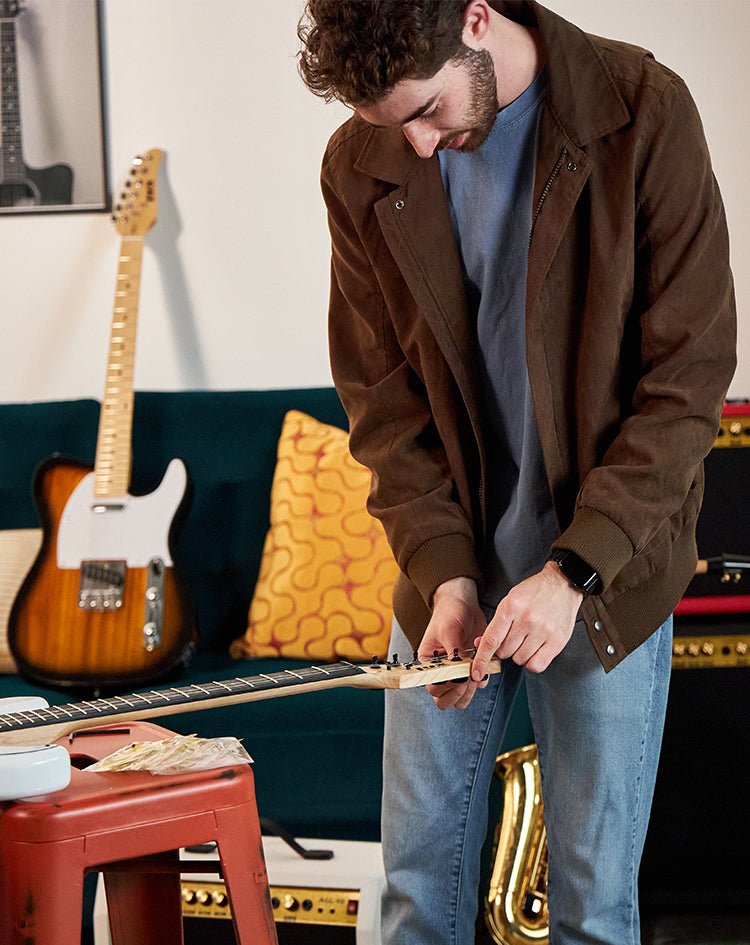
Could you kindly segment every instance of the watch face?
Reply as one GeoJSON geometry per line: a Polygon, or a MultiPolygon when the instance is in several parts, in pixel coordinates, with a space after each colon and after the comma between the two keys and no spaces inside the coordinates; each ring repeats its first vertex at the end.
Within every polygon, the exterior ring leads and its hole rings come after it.
{"type": "Polygon", "coordinates": [[[553,556],[558,563],[564,575],[575,588],[585,593],[589,593],[600,581],[597,572],[577,555],[569,551],[563,551],[553,556]]]}

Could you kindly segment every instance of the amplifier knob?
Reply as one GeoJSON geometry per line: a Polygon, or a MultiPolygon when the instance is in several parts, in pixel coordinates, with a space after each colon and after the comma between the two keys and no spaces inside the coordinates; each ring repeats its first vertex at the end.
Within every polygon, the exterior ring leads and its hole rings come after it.
{"type": "Polygon", "coordinates": [[[283,904],[285,908],[289,911],[296,911],[299,907],[299,901],[292,895],[288,894],[284,896],[283,904]]]}
{"type": "Polygon", "coordinates": [[[673,655],[680,657],[684,656],[686,649],[684,643],[675,643],[673,646],[673,655]]]}
{"type": "Polygon", "coordinates": [[[228,898],[225,892],[220,890],[215,890],[212,894],[212,899],[215,905],[221,907],[225,907],[228,903],[228,898]]]}
{"type": "Polygon", "coordinates": [[[748,651],[748,646],[746,642],[742,641],[738,641],[736,645],[736,653],[739,655],[747,655],[748,651]]]}
{"type": "Polygon", "coordinates": [[[687,648],[688,654],[692,656],[697,656],[700,652],[700,648],[698,643],[690,643],[687,648]]]}
{"type": "Polygon", "coordinates": [[[707,641],[702,644],[701,651],[703,654],[708,656],[713,655],[714,651],[714,645],[710,642],[707,641]]]}
{"type": "Polygon", "coordinates": [[[196,898],[195,895],[195,891],[190,889],[183,889],[181,894],[183,902],[187,904],[193,904],[196,898]]]}
{"type": "Polygon", "coordinates": [[[730,423],[729,427],[729,431],[732,436],[740,436],[742,433],[742,422],[735,420],[730,423]]]}
{"type": "Polygon", "coordinates": [[[205,905],[210,902],[211,896],[209,892],[205,890],[200,889],[195,892],[195,900],[201,905],[205,905]]]}

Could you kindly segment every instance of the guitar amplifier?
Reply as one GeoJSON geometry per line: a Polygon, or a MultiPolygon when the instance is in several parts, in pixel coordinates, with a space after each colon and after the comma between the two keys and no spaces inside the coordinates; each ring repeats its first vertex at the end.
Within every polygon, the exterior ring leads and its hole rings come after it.
{"type": "Polygon", "coordinates": [[[697,528],[698,554],[703,559],[736,557],[743,568],[723,568],[695,577],[675,612],[672,670],[663,744],[650,823],[640,874],[641,898],[645,913],[750,910],[750,821],[743,812],[750,789],[750,572],[747,568],[750,554],[750,506],[746,489],[750,474],[750,403],[726,405],[715,445],[706,460],[706,493],[697,528]]]}
{"type": "MultiPolygon", "coordinates": [[[[262,837],[279,945],[380,945],[380,897],[385,883],[380,843],[371,842],[311,839],[298,841],[306,848],[332,850],[334,855],[330,860],[305,860],[277,837],[262,837]]],[[[190,872],[181,875],[185,945],[234,945],[235,940],[225,886],[216,872],[190,872]]],[[[94,945],[111,945],[103,882],[100,876],[97,888],[94,911],[94,945]]],[[[193,860],[204,860],[207,868],[217,864],[217,852],[202,854],[189,852],[184,855],[193,860]]]]}

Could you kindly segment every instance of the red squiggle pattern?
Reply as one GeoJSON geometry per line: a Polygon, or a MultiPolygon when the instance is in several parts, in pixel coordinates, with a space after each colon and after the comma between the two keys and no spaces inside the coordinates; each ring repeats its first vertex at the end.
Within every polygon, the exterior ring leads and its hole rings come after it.
{"type": "Polygon", "coordinates": [[[295,410],[286,414],[279,441],[271,498],[270,528],[266,536],[260,572],[250,609],[246,634],[233,642],[231,652],[234,657],[283,657],[322,661],[350,660],[362,661],[386,655],[390,632],[392,588],[398,572],[381,524],[365,510],[371,479],[369,471],[354,460],[348,449],[348,434],[295,410]]]}

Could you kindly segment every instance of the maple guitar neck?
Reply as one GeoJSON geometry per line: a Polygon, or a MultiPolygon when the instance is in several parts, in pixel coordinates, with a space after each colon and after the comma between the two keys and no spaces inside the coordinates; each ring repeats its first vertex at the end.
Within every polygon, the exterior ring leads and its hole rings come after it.
{"type": "Polygon", "coordinates": [[[100,414],[95,464],[94,496],[98,498],[111,498],[125,495],[128,491],[131,474],[131,442],[134,394],[134,372],[137,324],[144,236],[121,237],[104,394],[100,414]]]}
{"type": "MultiPolygon", "coordinates": [[[[211,682],[91,700],[39,709],[17,711],[0,715],[0,746],[21,745],[28,747],[48,744],[79,729],[168,715],[344,686],[374,689],[404,689],[469,678],[472,659],[439,657],[429,662],[385,663],[363,666],[345,662],[211,682]]],[[[489,669],[490,674],[500,671],[500,661],[492,660],[489,669]]]]}
{"type": "Polygon", "coordinates": [[[163,152],[157,148],[151,148],[133,160],[129,174],[112,215],[117,229],[121,236],[104,392],[99,422],[94,473],[94,497],[103,499],[127,495],[130,483],[132,458],[131,448],[134,392],[134,370],[144,237],[156,219],[156,194],[155,183],[163,152]]]}

